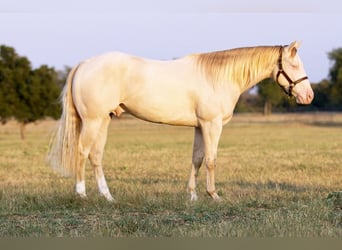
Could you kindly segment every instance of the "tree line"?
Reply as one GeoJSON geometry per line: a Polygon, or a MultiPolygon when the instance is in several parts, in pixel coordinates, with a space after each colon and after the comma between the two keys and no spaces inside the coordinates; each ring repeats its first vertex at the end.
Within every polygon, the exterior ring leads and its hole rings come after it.
{"type": "MultiPolygon", "coordinates": [[[[5,123],[11,119],[17,120],[20,124],[21,138],[25,136],[24,129],[27,124],[48,117],[55,119],[59,119],[61,112],[61,107],[58,98],[65,82],[70,68],[66,66],[64,70],[57,70],[46,65],[42,65],[37,68],[33,68],[30,61],[27,57],[18,55],[14,48],[2,44],[0,47],[0,122],[5,123]]],[[[267,79],[263,81],[252,91],[244,93],[241,97],[236,108],[236,112],[262,112],[267,115],[273,112],[323,111],[331,111],[342,110],[342,48],[337,48],[328,53],[328,57],[332,65],[328,73],[328,78],[318,83],[313,83],[312,86],[315,93],[315,97],[311,105],[307,106],[301,106],[296,104],[294,99],[289,99],[271,79],[267,79]]]]}

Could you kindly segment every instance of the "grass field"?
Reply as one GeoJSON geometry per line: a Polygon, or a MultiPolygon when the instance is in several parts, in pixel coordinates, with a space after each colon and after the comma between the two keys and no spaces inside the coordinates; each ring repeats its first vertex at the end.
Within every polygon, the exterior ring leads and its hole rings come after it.
{"type": "Polygon", "coordinates": [[[342,209],[340,193],[342,187],[342,115],[323,115],[276,115],[266,118],[261,116],[237,115],[224,129],[219,146],[217,174],[217,190],[223,201],[214,203],[205,193],[205,167],[200,172],[198,189],[199,201],[191,204],[186,189],[190,169],[193,133],[192,128],[151,124],[134,119],[113,120],[110,128],[104,161],[106,175],[109,187],[117,202],[112,205],[99,196],[91,168],[87,164],[86,179],[88,199],[82,200],[74,196],[74,180],[61,177],[44,164],[50,138],[55,122],[49,121],[27,126],[27,140],[20,141],[18,126],[13,122],[0,127],[0,237],[53,236],[62,237],[97,236],[111,237],[122,236],[137,237],[141,236],[244,237],[342,237],[342,209]]]}

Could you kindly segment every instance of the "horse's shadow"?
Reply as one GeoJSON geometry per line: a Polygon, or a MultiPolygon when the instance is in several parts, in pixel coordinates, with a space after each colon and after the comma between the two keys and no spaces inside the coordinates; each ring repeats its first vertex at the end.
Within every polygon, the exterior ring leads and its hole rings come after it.
{"type": "MultiPolygon", "coordinates": [[[[324,196],[328,195],[332,190],[320,185],[313,185],[295,184],[290,182],[269,180],[264,182],[251,182],[242,180],[231,182],[242,192],[246,194],[250,193],[251,194],[256,195],[260,194],[260,200],[266,194],[268,194],[271,201],[271,196],[276,199],[280,198],[286,200],[290,199],[294,201],[312,199],[313,195],[317,198],[321,197],[324,201],[324,196]]],[[[259,199],[256,196],[255,199],[259,199]]]]}
{"type": "Polygon", "coordinates": [[[299,185],[287,182],[278,182],[270,180],[266,181],[268,182],[255,182],[241,181],[237,181],[233,182],[233,184],[238,186],[243,189],[265,190],[278,190],[294,192],[302,193],[315,190],[326,191],[327,191],[325,188],[317,186],[299,185]]]}

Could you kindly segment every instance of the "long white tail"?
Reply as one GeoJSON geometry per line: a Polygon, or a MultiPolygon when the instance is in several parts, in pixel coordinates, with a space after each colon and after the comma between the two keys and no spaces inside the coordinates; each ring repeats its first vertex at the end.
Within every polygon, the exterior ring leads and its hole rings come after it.
{"type": "Polygon", "coordinates": [[[61,96],[62,102],[62,115],[60,119],[58,128],[53,138],[48,155],[47,160],[50,166],[55,170],[65,176],[75,176],[78,162],[78,156],[79,154],[78,149],[79,139],[81,124],[81,120],[78,114],[73,101],[72,92],[72,84],[74,77],[79,65],[78,65],[73,68],[69,74],[61,96]]]}

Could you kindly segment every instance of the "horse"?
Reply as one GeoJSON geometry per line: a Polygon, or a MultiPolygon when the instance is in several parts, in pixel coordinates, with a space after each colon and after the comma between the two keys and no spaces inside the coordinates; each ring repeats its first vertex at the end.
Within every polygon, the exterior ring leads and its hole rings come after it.
{"type": "Polygon", "coordinates": [[[174,60],[162,61],[143,58],[118,52],[110,52],[85,60],[73,67],[69,74],[61,95],[62,113],[57,130],[51,144],[48,155],[48,163],[56,170],[65,175],[74,176],[76,183],[76,195],[86,198],[85,175],[85,162],[89,159],[94,172],[100,194],[110,201],[115,201],[107,185],[103,170],[102,161],[109,123],[113,116],[119,117],[124,111],[138,118],[149,122],[194,127],[194,137],[191,170],[187,188],[192,202],[197,200],[196,184],[199,170],[202,165],[206,165],[206,191],[215,201],[220,199],[215,187],[215,171],[218,145],[223,126],[231,120],[235,106],[241,94],[264,79],[272,77],[287,95],[295,98],[298,104],[311,104],[314,94],[297,51],[301,43],[295,41],[288,45],[282,46],[260,46],[239,48],[221,51],[192,54],[174,60]]]}

